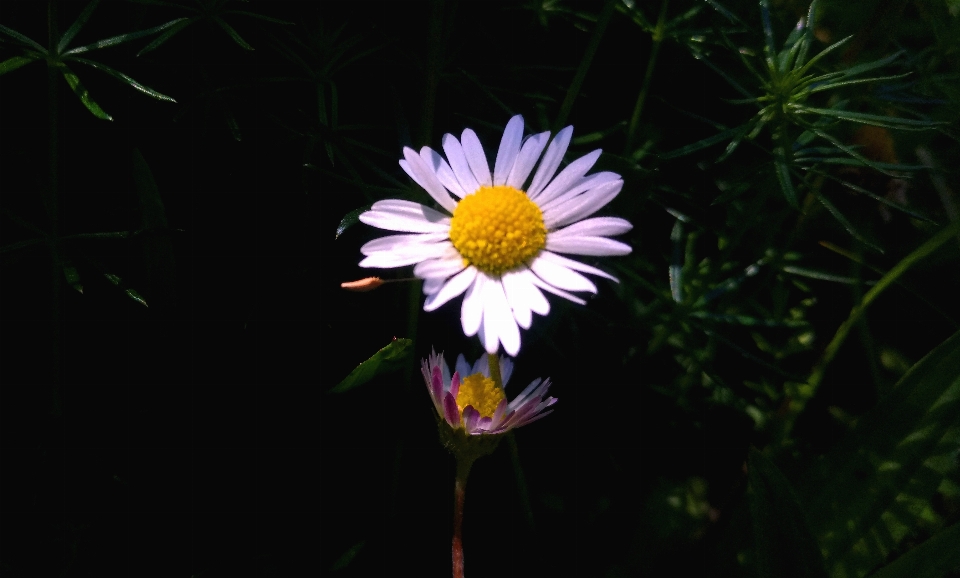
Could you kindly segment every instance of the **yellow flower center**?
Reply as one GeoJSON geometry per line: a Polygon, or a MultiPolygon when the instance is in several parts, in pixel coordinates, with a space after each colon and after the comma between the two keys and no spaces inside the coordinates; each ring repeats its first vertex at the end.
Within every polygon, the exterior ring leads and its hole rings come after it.
{"type": "Polygon", "coordinates": [[[467,266],[471,265],[488,274],[496,276],[519,266],[538,254],[545,247],[547,231],[540,208],[523,192],[508,186],[483,187],[460,200],[453,214],[450,228],[449,237],[467,266]]]}
{"type": "Polygon", "coordinates": [[[456,401],[460,413],[468,406],[472,406],[484,417],[492,417],[498,405],[505,397],[503,389],[495,384],[493,379],[486,377],[481,373],[477,373],[461,379],[461,381],[456,401]]]}

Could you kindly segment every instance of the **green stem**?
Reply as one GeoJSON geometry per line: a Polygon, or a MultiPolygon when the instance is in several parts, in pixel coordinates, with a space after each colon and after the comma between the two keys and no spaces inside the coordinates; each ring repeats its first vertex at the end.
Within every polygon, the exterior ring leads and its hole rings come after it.
{"type": "Polygon", "coordinates": [[[608,0],[598,18],[597,23],[586,50],[573,80],[566,94],[555,123],[554,132],[564,127],[577,97],[580,93],[586,76],[604,33],[616,6],[616,0],[608,0]]]}
{"type": "MultiPolygon", "coordinates": [[[[48,65],[47,72],[48,114],[48,186],[45,202],[50,225],[51,275],[51,351],[50,368],[53,387],[53,402],[52,413],[57,416],[61,411],[62,390],[62,317],[64,274],[60,255],[61,213],[62,203],[60,185],[59,135],[60,121],[60,71],[57,67],[48,65]]],[[[59,41],[58,18],[58,0],[48,0],[48,44],[50,52],[54,54],[59,41]]]]}
{"type": "Polygon", "coordinates": [[[822,381],[827,368],[838,352],[852,328],[857,325],[867,309],[876,299],[883,292],[916,263],[929,255],[960,232],[960,220],[945,228],[931,238],[898,263],[879,280],[863,297],[860,303],[853,307],[847,319],[840,325],[833,338],[826,347],[818,364],[813,370],[807,383],[796,398],[791,401],[788,415],[786,417],[782,437],[786,439],[796,418],[803,410],[806,404],[815,394],[822,381]]]}
{"type": "Polygon", "coordinates": [[[457,456],[457,467],[455,483],[452,549],[453,578],[464,578],[464,558],[462,536],[462,525],[464,509],[466,483],[474,458],[457,456]]]}
{"type": "Polygon", "coordinates": [[[499,357],[496,353],[492,354],[488,353],[488,365],[490,376],[498,387],[502,390],[504,386],[500,369],[499,357]]]}
{"type": "Polygon", "coordinates": [[[663,0],[655,29],[652,38],[653,42],[647,64],[643,82],[629,125],[627,134],[626,155],[632,155],[635,138],[643,108],[651,87],[653,74],[659,51],[664,35],[666,20],[666,16],[669,0],[663,0]]]}

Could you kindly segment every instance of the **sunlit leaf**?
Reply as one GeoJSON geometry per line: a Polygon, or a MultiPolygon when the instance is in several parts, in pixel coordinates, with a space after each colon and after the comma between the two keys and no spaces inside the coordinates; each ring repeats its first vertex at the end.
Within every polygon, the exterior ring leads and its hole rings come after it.
{"type": "Polygon", "coordinates": [[[347,229],[355,224],[359,221],[359,216],[370,209],[370,206],[364,206],[347,213],[342,219],[336,230],[335,238],[339,238],[347,229]]]}
{"type": "Polygon", "coordinates": [[[352,372],[330,391],[330,393],[343,393],[359,386],[382,374],[398,370],[403,366],[405,360],[413,353],[412,340],[404,338],[395,338],[392,342],[356,367],[352,372]]]}
{"type": "Polygon", "coordinates": [[[0,75],[7,73],[32,62],[37,59],[21,56],[14,56],[0,63],[0,75]]]}
{"type": "Polygon", "coordinates": [[[102,109],[92,98],[87,90],[82,84],[77,76],[65,66],[62,66],[62,73],[66,81],[70,87],[87,109],[97,117],[106,120],[111,121],[114,119],[102,109]]]}
{"type": "Polygon", "coordinates": [[[0,32],[17,40],[33,48],[42,54],[47,55],[47,49],[40,44],[22,34],[5,26],[0,25],[0,32]]]}
{"type": "Polygon", "coordinates": [[[960,566],[960,536],[960,521],[938,533],[878,571],[870,575],[870,578],[939,578],[947,575],[960,566]]]}
{"type": "Polygon", "coordinates": [[[200,18],[198,15],[185,20],[181,18],[171,22],[176,22],[172,26],[142,49],[137,54],[138,57],[155,49],[167,41],[179,32],[200,18]]]}
{"type": "Polygon", "coordinates": [[[253,51],[255,49],[245,41],[236,31],[236,30],[221,18],[214,15],[213,19],[238,45],[247,50],[253,51]]]}
{"type": "Polygon", "coordinates": [[[101,0],[92,0],[84,9],[78,17],[61,37],[58,43],[57,50],[57,54],[62,54],[70,42],[87,22],[100,1],[101,0]]]}
{"type": "Polygon", "coordinates": [[[128,42],[166,30],[187,19],[185,18],[179,18],[163,24],[149,29],[136,32],[119,35],[105,39],[86,45],[67,50],[63,55],[70,55],[99,49],[128,42]]]}
{"type": "Polygon", "coordinates": [[[68,60],[82,63],[104,72],[112,76],[138,90],[156,99],[171,102],[176,102],[173,98],[158,92],[146,86],[139,83],[129,76],[109,67],[102,63],[78,57],[70,57],[68,60]]]}
{"type": "Polygon", "coordinates": [[[897,544],[916,521],[917,507],[922,507],[954,466],[952,459],[960,440],[960,337],[960,331],[946,340],[910,369],[891,392],[872,410],[858,420],[855,428],[837,447],[807,470],[797,488],[811,516],[810,521],[814,534],[818,536],[830,571],[848,576],[862,575],[885,559],[889,551],[884,542],[897,544]]]}

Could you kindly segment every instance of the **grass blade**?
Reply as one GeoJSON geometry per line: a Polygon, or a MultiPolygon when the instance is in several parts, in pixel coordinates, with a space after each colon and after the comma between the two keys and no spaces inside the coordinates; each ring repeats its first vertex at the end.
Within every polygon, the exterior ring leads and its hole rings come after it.
{"type": "Polygon", "coordinates": [[[82,84],[77,76],[64,65],[62,65],[62,73],[64,78],[72,90],[88,110],[98,118],[105,120],[111,121],[114,119],[108,114],[93,100],[88,91],[82,84]]]}
{"type": "Polygon", "coordinates": [[[10,72],[32,62],[37,59],[21,56],[14,56],[0,63],[0,75],[10,72]]]}
{"type": "Polygon", "coordinates": [[[99,62],[77,57],[69,58],[70,60],[82,63],[104,72],[128,84],[133,88],[142,92],[158,100],[173,102],[177,102],[173,98],[158,92],[157,91],[139,83],[129,76],[99,62]]]}
{"type": "Polygon", "coordinates": [[[92,0],[84,9],[78,17],[61,37],[57,47],[57,54],[62,54],[71,41],[86,23],[101,0],[92,0]]]}

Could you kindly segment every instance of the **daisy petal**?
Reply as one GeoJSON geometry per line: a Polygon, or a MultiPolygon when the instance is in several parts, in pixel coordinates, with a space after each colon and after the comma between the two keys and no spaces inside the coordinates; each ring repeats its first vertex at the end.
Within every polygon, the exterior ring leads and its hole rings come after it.
{"type": "Polygon", "coordinates": [[[484,150],[475,132],[470,129],[465,129],[461,136],[461,142],[466,159],[473,174],[480,185],[485,186],[492,186],[492,181],[488,162],[486,158],[484,150]]]}
{"type": "Polygon", "coordinates": [[[596,212],[615,198],[619,193],[623,184],[622,180],[604,184],[544,211],[544,222],[548,230],[554,230],[562,226],[582,219],[596,212]]]}
{"type": "Polygon", "coordinates": [[[530,196],[541,206],[568,191],[582,181],[584,176],[594,165],[601,154],[602,150],[598,149],[570,163],[536,196],[530,196]]]}
{"type": "Polygon", "coordinates": [[[622,234],[628,232],[633,228],[632,224],[623,219],[614,217],[597,217],[576,222],[562,229],[549,233],[549,236],[556,238],[567,238],[580,235],[589,236],[609,236],[622,234]]]}
{"type": "Polygon", "coordinates": [[[516,115],[510,119],[504,131],[498,151],[495,163],[494,176],[493,184],[498,185],[506,185],[507,179],[515,164],[521,147],[521,143],[523,135],[524,124],[522,116],[516,115]]]}
{"type": "Polygon", "coordinates": [[[453,171],[462,188],[467,194],[471,194],[479,189],[480,185],[473,173],[465,156],[464,151],[459,141],[452,134],[445,134],[442,140],[442,146],[453,171]]]}
{"type": "Polygon", "coordinates": [[[544,281],[557,288],[573,291],[587,291],[593,293],[597,293],[597,288],[590,280],[571,269],[547,259],[539,257],[532,262],[530,267],[533,272],[544,281]]]}
{"type": "Polygon", "coordinates": [[[545,282],[535,275],[531,275],[531,282],[538,287],[543,289],[549,292],[581,305],[585,305],[586,301],[574,295],[557,288],[545,282]]]}
{"type": "Polygon", "coordinates": [[[413,180],[419,184],[440,206],[452,213],[456,209],[457,203],[449,194],[429,165],[412,149],[405,147],[403,151],[406,163],[400,162],[401,166],[413,180]]]}
{"type": "Polygon", "coordinates": [[[467,194],[463,189],[450,166],[447,162],[441,155],[429,147],[424,146],[420,151],[420,155],[424,162],[433,170],[441,184],[457,197],[462,198],[467,194]]]}
{"type": "Polygon", "coordinates": [[[501,374],[502,384],[505,388],[508,383],[512,374],[513,369],[514,365],[510,358],[505,356],[500,356],[499,361],[501,374]]]}
{"type": "Polygon", "coordinates": [[[484,284],[487,279],[486,275],[481,273],[476,276],[474,284],[468,289],[462,303],[461,314],[461,321],[465,336],[469,337],[477,334],[481,325],[483,314],[483,302],[484,284]]]}
{"type": "Polygon", "coordinates": [[[464,428],[468,434],[473,433],[480,418],[480,412],[471,406],[469,404],[463,411],[464,428]]]}
{"type": "Polygon", "coordinates": [[[612,256],[629,254],[632,250],[630,246],[624,243],[604,237],[577,236],[570,238],[552,239],[548,237],[546,245],[547,250],[563,253],[593,256],[612,256]]]}
{"type": "Polygon", "coordinates": [[[414,275],[422,279],[426,279],[439,278],[445,280],[465,269],[462,260],[454,249],[454,255],[445,255],[440,258],[421,262],[417,264],[413,271],[414,275]]]}
{"type": "Polygon", "coordinates": [[[447,422],[453,427],[458,427],[460,424],[460,413],[454,397],[451,393],[447,393],[444,397],[443,402],[444,416],[447,422]]]}
{"type": "Polygon", "coordinates": [[[523,279],[519,271],[505,273],[502,277],[502,282],[505,295],[519,326],[525,329],[529,329],[532,322],[532,309],[529,302],[528,291],[529,288],[539,292],[529,281],[523,279]]]}
{"type": "Polygon", "coordinates": [[[431,244],[445,240],[448,236],[441,233],[431,233],[427,234],[391,235],[374,239],[364,244],[360,249],[362,254],[367,255],[382,251],[389,251],[397,249],[404,249],[411,246],[431,244]]]}
{"type": "Polygon", "coordinates": [[[533,199],[548,184],[556,172],[569,145],[573,130],[573,126],[568,126],[557,133],[557,134],[551,142],[535,174],[532,182],[530,186],[527,190],[528,195],[533,199]]]}
{"type": "Polygon", "coordinates": [[[468,267],[448,280],[439,291],[428,296],[424,305],[424,311],[430,312],[435,310],[447,302],[451,299],[460,295],[474,282],[478,271],[472,267],[468,267]]]}
{"type": "Polygon", "coordinates": [[[397,267],[415,264],[425,260],[438,257],[447,251],[453,245],[448,242],[415,245],[389,251],[382,251],[371,254],[361,261],[359,266],[367,268],[386,268],[397,267]]]}
{"type": "Polygon", "coordinates": [[[562,203],[583,193],[608,183],[620,180],[620,175],[607,171],[602,171],[585,177],[575,184],[570,187],[567,191],[552,198],[546,202],[539,200],[540,209],[545,212],[562,203]]]}
{"type": "Polygon", "coordinates": [[[423,286],[423,293],[426,295],[430,295],[440,290],[445,282],[446,282],[446,278],[431,278],[425,280],[423,286]]]}
{"type": "Polygon", "coordinates": [[[471,366],[467,362],[462,352],[458,357],[456,361],[456,371],[461,375],[469,376],[475,372],[471,372],[471,366]]]}
{"type": "Polygon", "coordinates": [[[523,143],[516,161],[507,179],[506,184],[517,189],[522,189],[524,184],[548,141],[550,133],[548,131],[528,137],[523,143]]]}
{"type": "Polygon", "coordinates": [[[484,345],[488,353],[495,354],[499,348],[499,344],[502,343],[506,352],[512,356],[516,356],[520,347],[520,338],[518,326],[507,301],[502,284],[499,279],[493,279],[485,283],[483,326],[485,336],[484,345]]]}
{"type": "Polygon", "coordinates": [[[392,199],[375,202],[369,211],[362,213],[358,219],[365,224],[383,229],[416,233],[448,233],[450,224],[450,218],[435,210],[420,204],[403,200],[392,199]]]}
{"type": "Polygon", "coordinates": [[[535,275],[528,267],[519,271],[519,276],[524,283],[528,305],[532,311],[542,316],[547,315],[551,309],[548,301],[539,289],[535,281],[539,279],[535,275]]]}
{"type": "Polygon", "coordinates": [[[616,277],[600,269],[579,262],[545,250],[538,255],[538,258],[547,260],[559,265],[578,271],[595,275],[606,278],[618,283],[620,282],[616,277]]]}

